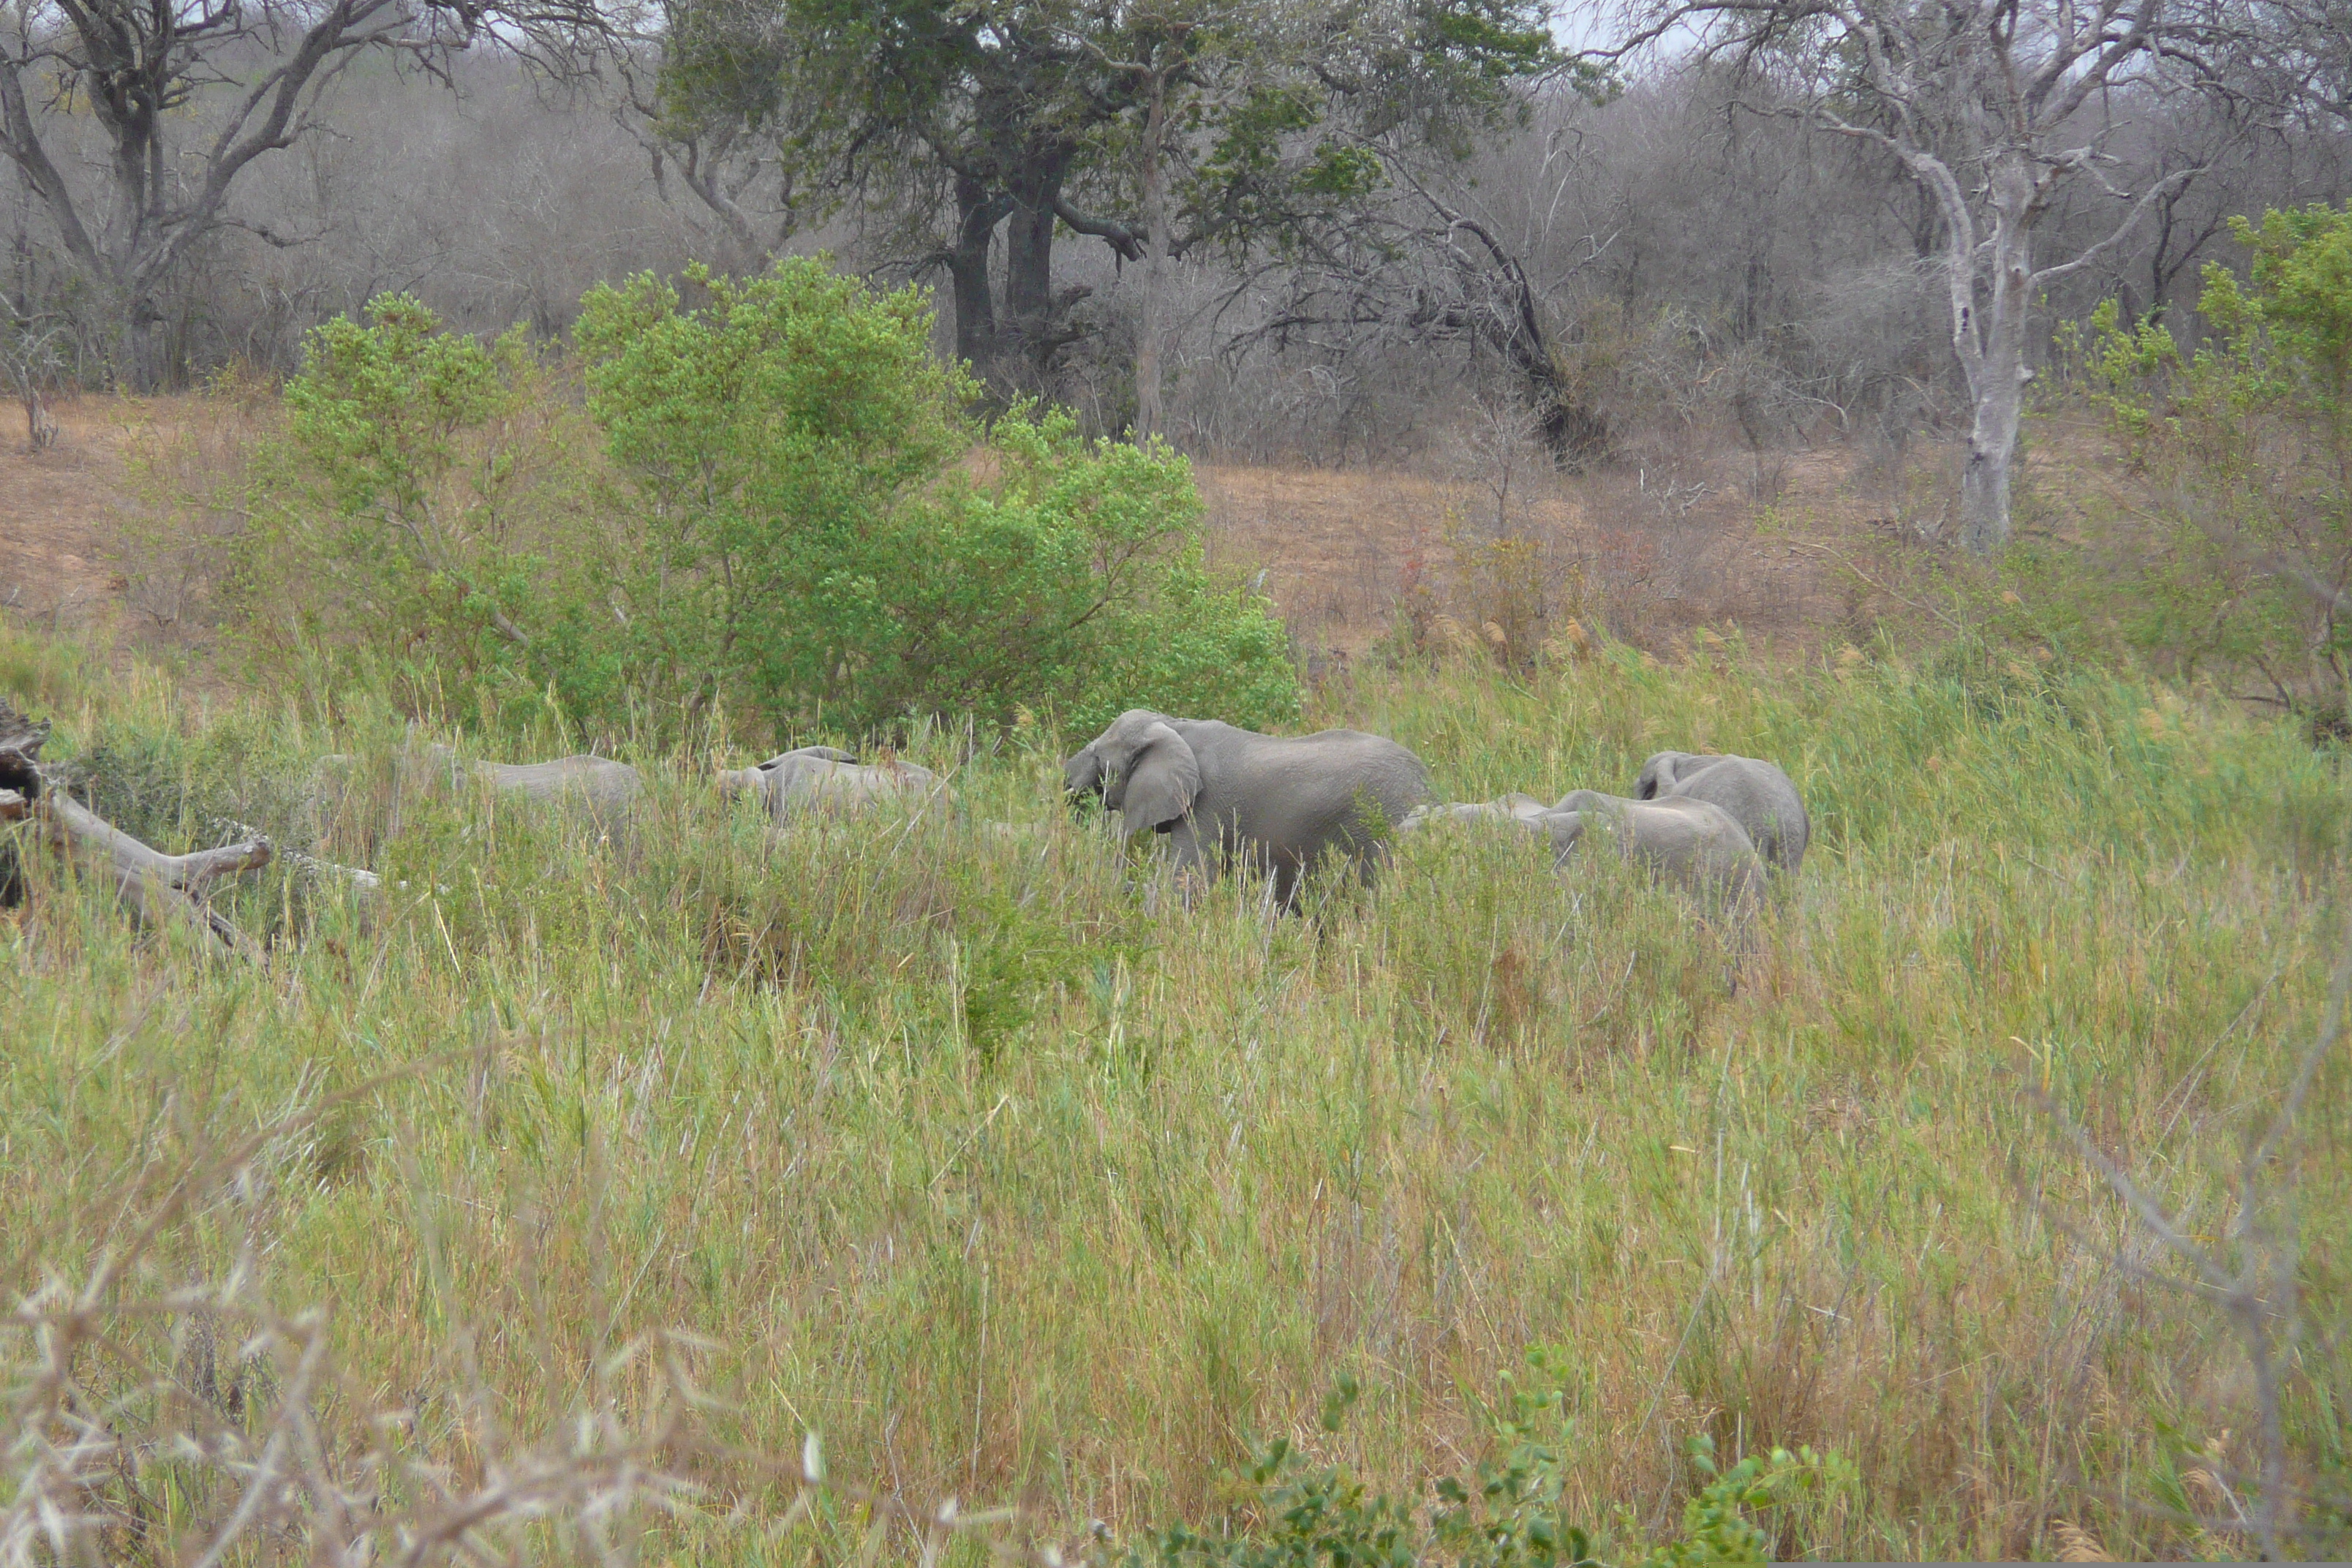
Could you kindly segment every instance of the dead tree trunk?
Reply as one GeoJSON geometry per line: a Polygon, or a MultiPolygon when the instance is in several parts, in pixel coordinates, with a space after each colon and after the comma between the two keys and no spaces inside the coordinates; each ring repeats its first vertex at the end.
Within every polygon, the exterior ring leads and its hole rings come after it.
{"type": "MultiPolygon", "coordinates": [[[[268,865],[274,852],[265,838],[179,856],[164,855],[100,819],[55,785],[54,772],[39,763],[38,754],[49,733],[47,722],[33,722],[0,700],[0,819],[37,821],[42,836],[83,873],[110,879],[118,898],[147,926],[158,928],[175,923],[193,932],[207,952],[258,959],[260,950],[226,917],[202,905],[196,897],[214,879],[268,865]]],[[[20,874],[6,878],[20,900],[25,888],[20,874]]]]}

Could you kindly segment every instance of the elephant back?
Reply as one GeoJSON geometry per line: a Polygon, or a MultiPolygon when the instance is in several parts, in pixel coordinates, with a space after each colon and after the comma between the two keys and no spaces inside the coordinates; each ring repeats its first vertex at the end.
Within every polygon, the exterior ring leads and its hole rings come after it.
{"type": "MultiPolygon", "coordinates": [[[[601,816],[619,812],[634,802],[643,790],[643,779],[635,768],[613,759],[579,753],[539,763],[513,764],[478,761],[470,765],[470,773],[500,795],[535,801],[579,800],[601,816]]],[[[436,763],[458,773],[457,755],[451,747],[436,744],[425,750],[436,763]]]]}
{"type": "Polygon", "coordinates": [[[1174,726],[1195,752],[1202,776],[1197,809],[1217,819],[1221,836],[1293,849],[1302,858],[1343,843],[1352,854],[1362,855],[1433,796],[1427,767],[1412,751],[1391,739],[1352,730],[1328,730],[1299,737],[1269,736],[1213,721],[1177,721],[1174,726]]]}
{"type": "Polygon", "coordinates": [[[853,811],[887,797],[929,793],[938,787],[938,776],[929,770],[900,760],[862,764],[849,754],[833,748],[813,746],[781,754],[754,768],[721,773],[721,785],[730,793],[746,788],[758,790],[775,820],[784,823],[804,810],[853,811]]]}
{"type": "Polygon", "coordinates": [[[1784,771],[1767,761],[1735,755],[1687,758],[1660,799],[1689,799],[1717,806],[1737,820],[1765,860],[1785,871],[1794,872],[1801,862],[1810,840],[1810,821],[1794,784],[1784,771]]]}
{"type": "Polygon", "coordinates": [[[1620,852],[1692,890],[1717,894],[1736,902],[1751,899],[1761,886],[1761,862],[1742,826],[1729,813],[1707,802],[1675,797],[1645,802],[1578,790],[1533,821],[1550,836],[1558,859],[1563,862],[1597,824],[1605,827],[1620,852]]]}

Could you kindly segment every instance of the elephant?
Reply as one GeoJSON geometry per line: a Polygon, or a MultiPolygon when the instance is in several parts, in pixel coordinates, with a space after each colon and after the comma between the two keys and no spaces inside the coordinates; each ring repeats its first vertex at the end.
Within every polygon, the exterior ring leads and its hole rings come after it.
{"type": "Polygon", "coordinates": [[[1570,793],[1552,807],[1519,818],[1549,837],[1555,851],[1555,866],[1562,864],[1596,826],[1615,834],[1622,853],[1695,891],[1719,894],[1731,903],[1747,906],[1762,889],[1762,864],[1747,833],[1732,815],[1712,802],[1676,796],[1643,802],[1580,789],[1570,793]]]}
{"type": "Polygon", "coordinates": [[[1433,804],[1417,808],[1398,827],[1402,836],[1446,821],[1507,823],[1546,837],[1552,847],[1554,868],[1561,868],[1595,823],[1621,835],[1623,850],[1675,880],[1698,890],[1722,890],[1742,899],[1757,888],[1761,868],[1747,836],[1730,815],[1707,803],[1676,799],[1643,803],[1580,789],[1549,808],[1535,797],[1517,792],[1492,802],[1433,804]]]}
{"type": "MultiPolygon", "coordinates": [[[[625,763],[594,755],[580,754],[535,764],[507,764],[478,761],[470,763],[470,773],[500,793],[540,802],[571,797],[583,802],[598,818],[617,819],[643,791],[643,781],[636,770],[625,763]]],[[[425,755],[435,763],[449,770],[453,778],[461,775],[457,752],[444,743],[425,747],[425,755]]]]}
{"type": "Polygon", "coordinates": [[[1512,821],[1529,826],[1533,818],[1546,809],[1537,798],[1517,791],[1494,802],[1452,803],[1433,803],[1417,806],[1397,825],[1396,833],[1402,837],[1443,822],[1512,821]]]}
{"type": "Polygon", "coordinates": [[[1767,864],[1791,874],[1799,868],[1810,841],[1810,821],[1799,793],[1787,773],[1770,763],[1742,756],[1663,752],[1647,758],[1640,773],[1633,798],[1643,802],[1679,798],[1704,801],[1722,808],[1738,821],[1767,864]]]}
{"type": "Polygon", "coordinates": [[[1073,797],[1098,795],[1131,837],[1148,829],[1168,837],[1179,868],[1213,877],[1222,862],[1239,858],[1271,873],[1277,907],[1293,910],[1302,874],[1331,854],[1344,856],[1359,877],[1369,880],[1390,827],[1431,795],[1427,768],[1411,750],[1391,740],[1347,729],[1297,737],[1269,736],[1213,721],[1192,721],[1139,709],[1128,710],[1064,765],[1065,790],[1073,797]]]}
{"type": "Polygon", "coordinates": [[[834,813],[855,812],[885,798],[929,794],[940,787],[937,775],[926,767],[895,760],[862,765],[854,754],[830,746],[812,745],[787,752],[749,769],[720,771],[719,782],[722,794],[730,798],[746,791],[757,791],[775,821],[782,825],[807,808],[834,813]]]}

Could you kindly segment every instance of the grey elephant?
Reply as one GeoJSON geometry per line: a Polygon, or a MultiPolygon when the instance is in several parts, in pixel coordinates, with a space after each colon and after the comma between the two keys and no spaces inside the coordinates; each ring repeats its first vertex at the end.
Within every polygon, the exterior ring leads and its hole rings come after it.
{"type": "Polygon", "coordinates": [[[1737,755],[1662,752],[1650,756],[1642,767],[1633,795],[1636,800],[1695,799],[1717,805],[1739,822],[1754,847],[1769,864],[1791,874],[1800,867],[1810,840],[1810,822],[1801,799],[1790,775],[1769,762],[1737,755]]]}
{"type": "Polygon", "coordinates": [[[929,769],[894,759],[870,764],[860,763],[854,754],[830,746],[810,745],[782,753],[751,768],[720,771],[718,779],[722,794],[730,798],[749,791],[758,794],[777,823],[785,823],[806,810],[850,814],[884,799],[927,795],[941,787],[937,775],[929,769]]]}
{"type": "Polygon", "coordinates": [[[1762,890],[1763,866],[1747,833],[1730,813],[1707,801],[1678,797],[1643,802],[1586,790],[1572,791],[1552,807],[1520,818],[1550,838],[1559,866],[1597,830],[1613,835],[1621,853],[1695,891],[1719,895],[1731,903],[1746,905],[1762,890]]]}
{"type": "Polygon", "coordinates": [[[1517,791],[1494,802],[1432,803],[1416,807],[1396,826],[1399,836],[1413,834],[1430,826],[1447,822],[1515,822],[1524,826],[1531,825],[1532,819],[1548,809],[1535,797],[1517,791]]]}
{"type": "Polygon", "coordinates": [[[1294,908],[1301,875],[1329,856],[1343,856],[1360,876],[1369,878],[1391,827],[1430,796],[1428,770],[1412,752],[1394,741],[1347,729],[1297,737],[1270,736],[1213,721],[1185,720],[1146,710],[1130,710],[1065,763],[1065,787],[1073,797],[1098,794],[1129,836],[1150,830],[1167,836],[1179,868],[1212,876],[1223,863],[1237,858],[1270,872],[1278,907],[1294,908]]]}
{"type": "Polygon", "coordinates": [[[635,768],[612,759],[585,754],[569,756],[541,763],[508,764],[478,761],[462,769],[454,748],[437,743],[425,748],[429,762],[448,770],[453,780],[467,772],[500,794],[538,801],[571,799],[584,803],[595,816],[608,821],[617,819],[643,791],[643,780],[635,768]]]}

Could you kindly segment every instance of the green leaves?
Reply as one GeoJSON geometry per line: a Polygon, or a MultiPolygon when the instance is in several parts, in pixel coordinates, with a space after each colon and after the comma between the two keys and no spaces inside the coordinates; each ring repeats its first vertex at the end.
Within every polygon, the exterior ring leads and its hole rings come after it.
{"type": "Polygon", "coordinates": [[[673,287],[648,277],[591,293],[579,328],[593,416],[607,435],[609,455],[632,484],[646,544],[624,591],[649,670],[675,691],[721,690],[783,729],[822,723],[854,731],[889,730],[919,714],[971,714],[988,725],[1009,724],[1024,705],[1084,729],[1139,703],[1263,723],[1296,714],[1298,698],[1283,631],[1260,601],[1211,578],[1201,560],[1198,500],[1185,460],[1165,448],[1081,440],[1068,415],[1016,408],[979,438],[958,412],[972,385],[929,356],[929,313],[914,290],[878,295],[805,258],[747,284],[692,273],[708,301],[689,310],[673,287]]]}
{"type": "Polygon", "coordinates": [[[2319,700],[2337,705],[2352,665],[2352,624],[2338,610],[2352,582],[2352,209],[2320,205],[2231,221],[2234,235],[2252,254],[2246,278],[2209,265],[2199,306],[2218,339],[2186,357],[2167,326],[2148,320],[2126,327],[2112,300],[2092,315],[2088,345],[2069,335],[2061,346],[2080,353],[2093,400],[2110,414],[2137,470],[2152,481],[2151,536],[2133,543],[2130,588],[2111,613],[2134,645],[2187,670],[2207,663],[2256,672],[2291,707],[2319,700]]]}
{"type": "Polygon", "coordinates": [[[488,345],[451,333],[415,300],[388,298],[313,333],[307,367],[287,392],[287,431],[253,462],[231,595],[257,647],[289,665],[322,652],[330,668],[392,668],[420,706],[451,706],[478,722],[514,697],[604,735],[663,733],[723,705],[770,731],[898,732],[934,714],[1009,726],[1024,709],[1082,730],[1139,704],[1263,725],[1295,717],[1300,700],[1284,629],[1264,601],[1206,569],[1190,466],[1169,448],[1081,439],[1069,416],[1020,407],[983,431],[961,413],[973,384],[930,353],[931,314],[919,291],[876,292],[810,258],[742,282],[692,269],[677,284],[647,275],[591,291],[577,328],[586,408],[559,396],[518,332],[488,345]]]}
{"type": "MultiPolygon", "coordinates": [[[[1467,1476],[1440,1475],[1426,1506],[1372,1493],[1342,1466],[1314,1468],[1287,1439],[1276,1437],[1261,1448],[1248,1472],[1257,1525],[1243,1533],[1207,1533],[1179,1525],[1147,1533],[1121,1556],[1122,1568],[1350,1568],[1356,1564],[1453,1564],[1456,1568],[1599,1568],[1594,1537],[1564,1517],[1565,1454],[1570,1427],[1563,1385],[1574,1370],[1561,1352],[1540,1345],[1528,1352],[1528,1378],[1505,1377],[1499,1401],[1485,1411],[1489,1452],[1467,1476]]],[[[1693,1468],[1706,1480],[1685,1504],[1680,1536],[1646,1544],[1629,1510],[1620,1510],[1618,1559],[1653,1568],[1770,1562],[1771,1539],[1748,1514],[1835,1494],[1856,1484],[1854,1468],[1836,1456],[1776,1448],[1718,1472],[1711,1439],[1701,1435],[1687,1445],[1693,1468]]],[[[1321,1427],[1335,1434],[1363,1392],[1353,1377],[1343,1373],[1324,1402],[1321,1427]]]]}
{"type": "Polygon", "coordinates": [[[457,432],[483,423],[506,406],[513,395],[513,371],[524,352],[520,336],[511,332],[492,351],[467,338],[442,334],[435,313],[411,296],[381,296],[367,307],[368,326],[341,316],[312,331],[306,342],[305,367],[285,393],[294,437],[324,473],[345,516],[383,505],[404,519],[414,519],[453,464],[457,432]]]}
{"type": "Polygon", "coordinates": [[[548,398],[541,366],[519,329],[488,344],[443,332],[433,311],[408,296],[383,296],[369,304],[364,323],[340,317],[308,335],[304,369],[286,387],[283,431],[260,442],[242,483],[245,530],[233,542],[225,595],[248,645],[266,658],[297,658],[303,647],[327,647],[335,661],[373,658],[411,669],[430,662],[464,689],[485,683],[536,683],[525,609],[545,571],[536,554],[538,510],[563,487],[543,484],[562,411],[548,398]]]}
{"type": "Polygon", "coordinates": [[[2321,203],[2295,211],[2269,210],[2258,226],[2242,216],[2230,220],[2233,237],[2252,252],[2249,289],[2219,264],[2206,264],[2199,309],[2227,340],[2235,367],[2263,398],[2300,400],[2311,413],[2332,425],[2340,444],[2352,431],[2352,202],[2340,210],[2321,203]]]}
{"type": "Polygon", "coordinates": [[[1645,1568],[1693,1568],[1700,1564],[1765,1563],[1773,1561],[1771,1538],[1748,1517],[1748,1511],[1781,1506],[1814,1493],[1851,1487],[1857,1478],[1852,1465],[1833,1454],[1823,1456],[1808,1447],[1792,1453],[1783,1447],[1745,1458],[1727,1471],[1717,1467],[1712,1438],[1702,1436],[1689,1440],[1688,1452],[1693,1468],[1710,1479],[1685,1505],[1682,1537],[1653,1549],[1643,1561],[1645,1568]]]}

